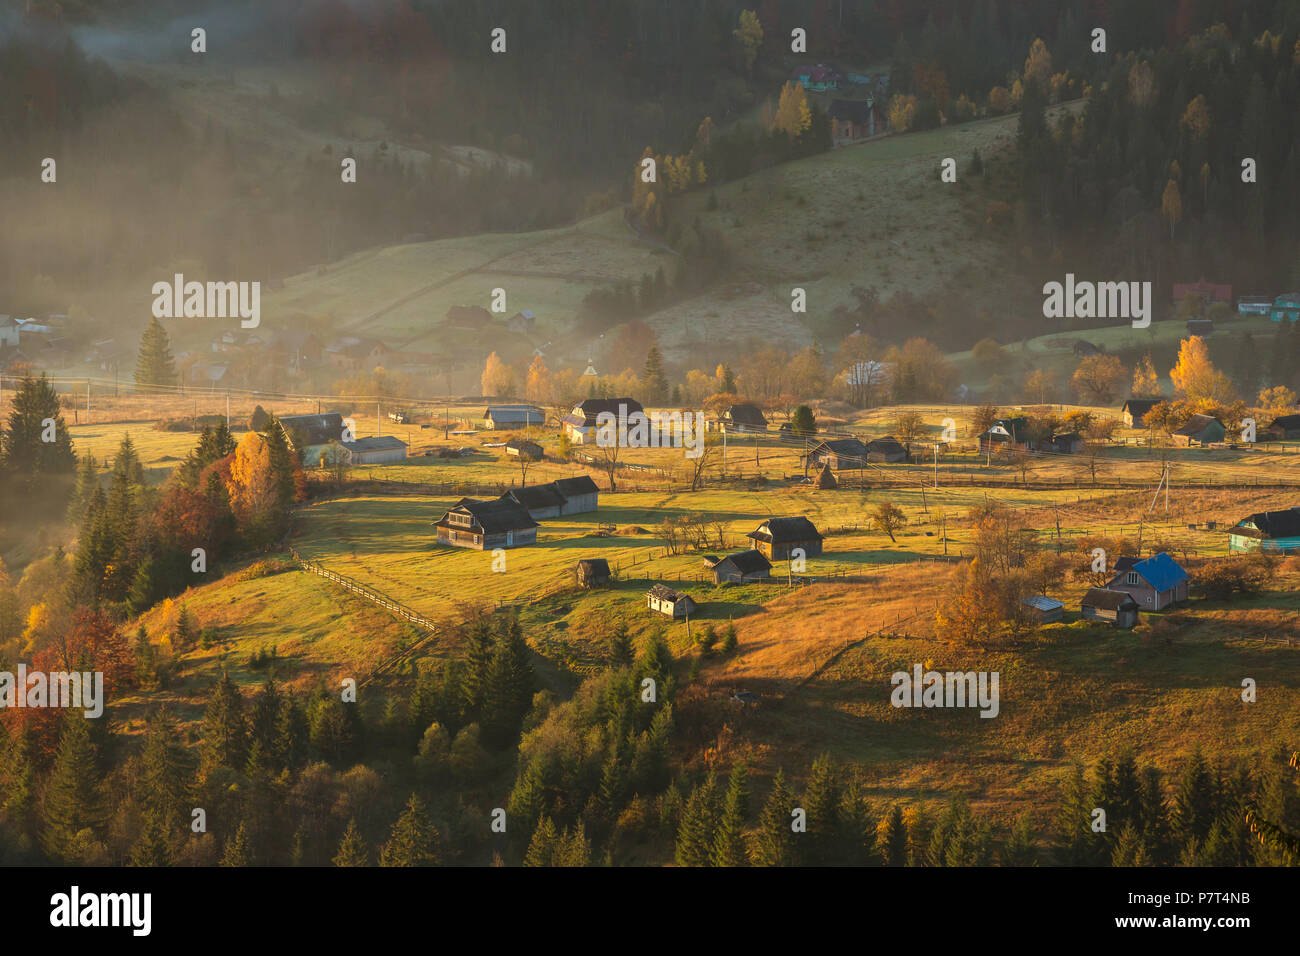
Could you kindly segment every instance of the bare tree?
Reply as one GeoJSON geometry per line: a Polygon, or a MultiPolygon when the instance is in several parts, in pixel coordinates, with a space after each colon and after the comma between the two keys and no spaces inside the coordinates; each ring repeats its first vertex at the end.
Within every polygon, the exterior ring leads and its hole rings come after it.
{"type": "Polygon", "coordinates": [[[905,513],[891,502],[886,501],[878,504],[871,518],[873,524],[879,532],[887,534],[892,542],[896,542],[895,534],[907,524],[907,519],[905,513]]]}

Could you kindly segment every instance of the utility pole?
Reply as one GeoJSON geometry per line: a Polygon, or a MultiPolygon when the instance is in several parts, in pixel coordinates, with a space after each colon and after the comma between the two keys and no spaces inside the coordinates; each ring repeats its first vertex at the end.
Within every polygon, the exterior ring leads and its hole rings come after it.
{"type": "Polygon", "coordinates": [[[230,398],[229,389],[227,389],[226,400],[226,421],[228,430],[230,426],[230,398]]]}
{"type": "Polygon", "coordinates": [[[90,382],[87,378],[86,387],[86,400],[87,424],[90,424],[91,401],[90,394],[90,382]]]}
{"type": "Polygon", "coordinates": [[[937,442],[934,446],[934,462],[935,466],[934,481],[934,488],[938,490],[938,463],[939,445],[937,442]]]}
{"type": "Polygon", "coordinates": [[[722,429],[723,441],[722,477],[725,479],[726,475],[727,453],[727,432],[724,426],[722,429]]]}
{"type": "Polygon", "coordinates": [[[377,400],[377,409],[376,413],[377,419],[377,436],[382,436],[382,430],[381,403],[377,400]]]}

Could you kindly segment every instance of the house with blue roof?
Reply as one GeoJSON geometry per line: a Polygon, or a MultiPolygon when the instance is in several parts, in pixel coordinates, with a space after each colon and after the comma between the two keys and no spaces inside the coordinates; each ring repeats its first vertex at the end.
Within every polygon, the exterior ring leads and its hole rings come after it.
{"type": "Polygon", "coordinates": [[[1189,581],[1188,573],[1164,551],[1153,556],[1140,561],[1123,557],[1116,562],[1116,574],[1106,586],[1108,590],[1121,591],[1130,595],[1142,611],[1157,611],[1178,602],[1187,600],[1189,581]]]}

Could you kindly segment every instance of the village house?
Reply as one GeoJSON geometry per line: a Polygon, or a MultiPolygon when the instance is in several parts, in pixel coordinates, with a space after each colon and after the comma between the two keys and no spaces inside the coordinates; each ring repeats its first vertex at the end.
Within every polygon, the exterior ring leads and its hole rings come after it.
{"type": "Polygon", "coordinates": [[[1098,588],[1093,588],[1088,591],[1081,600],[1081,613],[1083,618],[1112,624],[1120,628],[1129,629],[1138,623],[1139,606],[1130,595],[1124,592],[1098,588]]]}
{"type": "Polygon", "coordinates": [[[11,347],[18,347],[20,340],[19,323],[9,315],[0,315],[0,348],[11,347]]]}
{"type": "Polygon", "coordinates": [[[322,457],[328,455],[331,446],[342,443],[343,417],[340,413],[317,414],[286,416],[278,419],[291,448],[298,452],[303,467],[314,467],[322,464],[322,457]]]}
{"type": "Polygon", "coordinates": [[[883,436],[882,438],[870,440],[866,445],[868,462],[877,463],[894,463],[906,461],[908,457],[907,449],[892,436],[883,436]]]}
{"type": "Polygon", "coordinates": [[[1145,427],[1143,420],[1146,415],[1162,399],[1154,398],[1129,398],[1124,403],[1121,410],[1123,423],[1126,427],[1135,428],[1145,427]]]}
{"type": "Polygon", "coordinates": [[[1280,295],[1275,298],[1270,309],[1270,317],[1273,322],[1280,322],[1284,320],[1294,323],[1300,318],[1300,293],[1293,292],[1280,295]]]}
{"type": "Polygon", "coordinates": [[[576,580],[578,585],[585,588],[595,587],[609,584],[612,576],[608,561],[604,559],[583,559],[578,561],[575,571],[576,580]]]}
{"type": "Polygon", "coordinates": [[[769,518],[746,536],[755,541],[755,548],[771,561],[790,559],[793,549],[801,549],[805,558],[820,556],[823,551],[823,537],[813,523],[804,516],[769,518]]]}
{"type": "Polygon", "coordinates": [[[809,451],[807,458],[809,466],[821,466],[829,464],[835,471],[866,468],[868,457],[868,448],[867,443],[857,438],[841,438],[821,441],[809,451]]]}
{"type": "Polygon", "coordinates": [[[518,312],[506,321],[507,328],[511,333],[519,335],[529,335],[535,331],[537,317],[531,308],[518,312]]]}
{"type": "Polygon", "coordinates": [[[1269,436],[1280,440],[1300,437],[1300,414],[1277,416],[1268,427],[1267,432],[1269,436]]]}
{"type": "Polygon", "coordinates": [[[1064,613],[1064,606],[1062,602],[1044,595],[1035,595],[1024,599],[1021,603],[1026,609],[1026,615],[1032,620],[1038,623],[1049,623],[1062,621],[1064,613]]]}
{"type": "Polygon", "coordinates": [[[599,490],[594,481],[587,475],[574,477],[560,479],[544,484],[523,486],[509,490],[501,498],[508,499],[525,508],[533,519],[550,518],[597,511],[599,490]]]}
{"type": "Polygon", "coordinates": [[[275,362],[291,371],[299,371],[319,364],[323,355],[323,348],[316,336],[309,332],[283,330],[273,334],[270,338],[267,347],[275,362]]]}
{"type": "Polygon", "coordinates": [[[1175,304],[1180,304],[1190,296],[1198,296],[1202,303],[1202,310],[1205,306],[1217,303],[1232,304],[1232,286],[1228,284],[1219,284],[1206,282],[1203,278],[1194,283],[1176,283],[1173,287],[1173,300],[1175,304]]]}
{"type": "Polygon", "coordinates": [[[486,430],[513,430],[543,425],[546,419],[542,411],[533,406],[524,404],[513,405],[495,405],[487,407],[481,421],[481,427],[486,430]]]}
{"type": "Polygon", "coordinates": [[[619,428],[626,427],[628,417],[636,413],[644,413],[644,407],[634,399],[625,398],[589,398],[579,402],[563,420],[563,429],[573,443],[584,444],[595,441],[598,418],[603,412],[615,416],[619,428]]]}
{"type": "Polygon", "coordinates": [[[720,584],[725,582],[740,583],[769,578],[772,566],[770,562],[758,549],[752,549],[724,557],[712,566],[714,584],[720,584]]]}
{"type": "Polygon", "coordinates": [[[799,66],[793,70],[791,78],[801,84],[806,91],[821,92],[838,89],[842,79],[839,74],[834,68],[821,64],[799,66]]]}
{"type": "Polygon", "coordinates": [[[479,550],[489,550],[535,544],[538,524],[530,516],[527,510],[512,500],[504,498],[488,501],[465,498],[445,513],[435,524],[438,543],[479,550]]]}
{"type": "Polygon", "coordinates": [[[692,598],[661,583],[657,583],[650,588],[646,594],[647,607],[651,610],[673,618],[685,618],[695,611],[697,605],[692,598]]]}
{"type": "Polygon", "coordinates": [[[445,324],[453,329],[468,331],[481,332],[484,327],[492,321],[492,314],[485,308],[481,306],[461,306],[457,305],[449,307],[444,320],[445,324]]]}
{"type": "Polygon", "coordinates": [[[372,436],[351,441],[340,442],[345,463],[352,465],[382,464],[403,460],[407,457],[407,444],[393,436],[372,436]]]}
{"type": "MultiPolygon", "coordinates": [[[[831,127],[832,146],[840,146],[876,136],[878,111],[873,98],[864,100],[834,100],[827,111],[831,127]]],[[[884,125],[882,116],[879,126],[882,130],[884,125]]]]}
{"type": "Polygon", "coordinates": [[[333,343],[324,350],[323,357],[331,367],[353,372],[367,370],[391,361],[394,352],[380,341],[373,338],[346,337],[333,343]]]}
{"type": "Polygon", "coordinates": [[[1074,454],[1083,448],[1083,438],[1076,432],[1069,432],[1053,435],[1047,443],[1047,450],[1059,454],[1074,454]]]}
{"type": "Polygon", "coordinates": [[[995,451],[1006,448],[1028,448],[1028,420],[1024,417],[996,419],[989,428],[979,436],[979,452],[995,451]]]}
{"type": "Polygon", "coordinates": [[[1181,427],[1171,433],[1171,440],[1174,445],[1182,447],[1203,446],[1223,441],[1226,433],[1223,423],[1214,417],[1202,414],[1195,414],[1181,427]]]}
{"type": "Polygon", "coordinates": [[[1117,559],[1115,566],[1116,575],[1107,583],[1107,588],[1114,591],[1122,591],[1130,595],[1141,609],[1148,611],[1158,611],[1170,605],[1187,599],[1189,580],[1187,572],[1165,552],[1161,552],[1142,561],[1128,556],[1117,559]]]}
{"type": "Polygon", "coordinates": [[[506,456],[518,458],[529,461],[538,461],[544,459],[544,451],[542,446],[536,442],[519,438],[513,438],[506,443],[506,456]]]}
{"type": "Polygon", "coordinates": [[[565,500],[552,484],[537,485],[523,486],[506,491],[501,497],[512,501],[525,509],[534,520],[559,517],[565,500]]]}
{"type": "Polygon", "coordinates": [[[746,433],[761,433],[767,431],[768,421],[760,409],[755,405],[746,403],[731,406],[724,411],[717,422],[717,428],[723,432],[746,433]]]}
{"type": "Polygon", "coordinates": [[[1234,552],[1247,552],[1264,551],[1286,553],[1300,552],[1300,507],[1293,507],[1288,509],[1256,513],[1242,519],[1229,530],[1229,551],[1234,552]]]}
{"type": "Polygon", "coordinates": [[[1238,299],[1237,310],[1240,315],[1247,315],[1266,316],[1270,314],[1274,299],[1269,296],[1244,296],[1238,299]]]}

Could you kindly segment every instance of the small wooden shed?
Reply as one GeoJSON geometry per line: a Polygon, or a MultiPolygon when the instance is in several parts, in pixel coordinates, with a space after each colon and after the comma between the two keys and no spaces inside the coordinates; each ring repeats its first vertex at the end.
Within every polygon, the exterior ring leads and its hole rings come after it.
{"type": "Polygon", "coordinates": [[[1139,606],[1130,595],[1124,592],[1102,588],[1093,588],[1086,593],[1081,602],[1081,613],[1084,618],[1111,624],[1126,629],[1134,627],[1138,621],[1139,606]]]}
{"type": "Polygon", "coordinates": [[[581,559],[577,564],[575,572],[578,585],[587,588],[606,585],[611,581],[611,572],[607,559],[581,559]]]}

